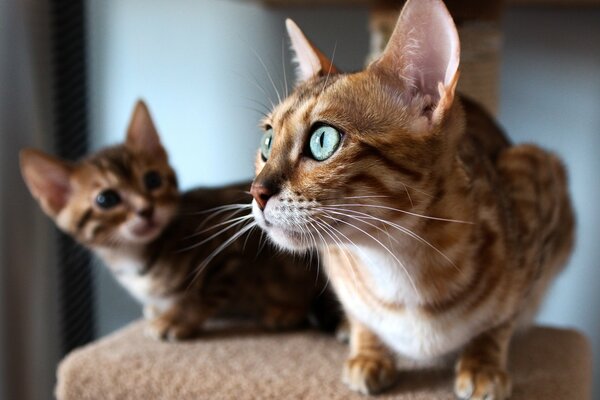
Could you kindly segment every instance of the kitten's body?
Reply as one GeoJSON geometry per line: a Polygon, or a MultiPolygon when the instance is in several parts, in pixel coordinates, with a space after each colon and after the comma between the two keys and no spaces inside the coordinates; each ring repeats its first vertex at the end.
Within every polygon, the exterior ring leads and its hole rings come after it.
{"type": "Polygon", "coordinates": [[[474,104],[455,95],[458,76],[459,48],[457,31],[441,0],[409,0],[383,55],[362,72],[341,74],[309,41],[290,20],[287,27],[299,62],[300,81],[293,93],[281,102],[264,121],[266,132],[256,165],[257,175],[252,188],[255,218],[276,244],[296,251],[306,248],[301,238],[307,234],[318,238],[330,279],[350,319],[350,356],[344,367],[344,380],[352,389],[370,394],[384,389],[395,381],[394,352],[420,359],[460,352],[454,389],[459,398],[501,400],[510,396],[511,384],[506,369],[507,347],[515,328],[532,317],[550,283],[564,264],[573,246],[574,217],[569,199],[565,169],[555,156],[532,145],[513,146],[489,116],[474,104]]]}
{"type": "Polygon", "coordinates": [[[179,194],[176,177],[168,162],[145,105],[138,103],[126,144],[101,150],[73,165],[68,164],[31,150],[23,153],[22,164],[24,176],[34,196],[62,230],[69,234],[100,257],[122,285],[144,306],[144,314],[150,320],[148,333],[160,338],[181,339],[197,335],[208,318],[219,316],[250,318],[269,328],[291,328],[305,323],[312,305],[327,300],[316,266],[307,266],[306,261],[289,255],[274,252],[271,246],[261,246],[260,235],[242,212],[248,213],[248,183],[218,188],[201,188],[179,194]]]}

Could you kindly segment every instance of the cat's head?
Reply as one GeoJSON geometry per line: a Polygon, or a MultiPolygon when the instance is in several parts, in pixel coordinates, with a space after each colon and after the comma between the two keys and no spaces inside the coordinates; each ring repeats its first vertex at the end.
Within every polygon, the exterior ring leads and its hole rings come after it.
{"type": "Polygon", "coordinates": [[[140,100],[136,106],[129,126],[125,143],[120,145],[104,149],[76,163],[69,163],[33,149],[26,149],[21,152],[21,171],[30,192],[39,203],[44,212],[54,220],[58,227],[82,243],[93,248],[148,243],[159,235],[172,218],[177,207],[179,197],[176,176],[168,161],[168,156],[162,145],[146,105],[140,100]]]}
{"type": "Polygon", "coordinates": [[[341,73],[304,35],[292,21],[287,20],[287,28],[298,64],[298,82],[292,94],[275,107],[263,123],[265,133],[256,160],[256,176],[251,191],[254,197],[253,212],[257,221],[274,242],[287,249],[299,250],[311,247],[320,239],[328,243],[345,242],[370,231],[378,218],[393,221],[419,213],[436,195],[436,185],[453,155],[451,149],[463,131],[463,111],[454,98],[458,77],[459,39],[452,18],[441,0],[411,0],[406,3],[390,40],[382,56],[361,72],[348,74],[341,73]]]}

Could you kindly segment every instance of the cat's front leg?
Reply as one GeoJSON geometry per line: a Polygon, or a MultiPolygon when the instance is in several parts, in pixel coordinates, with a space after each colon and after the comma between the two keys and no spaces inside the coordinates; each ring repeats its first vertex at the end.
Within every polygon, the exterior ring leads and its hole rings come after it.
{"type": "Polygon", "coordinates": [[[166,310],[156,314],[148,319],[146,330],[146,335],[160,340],[175,341],[190,339],[196,337],[201,333],[204,322],[210,315],[201,306],[200,299],[195,296],[188,296],[177,301],[166,310]]]}
{"type": "Polygon", "coordinates": [[[508,346],[514,330],[514,322],[510,321],[483,333],[470,342],[459,359],[456,366],[455,393],[460,399],[477,400],[503,400],[509,398],[511,393],[511,381],[506,369],[508,346]]]}
{"type": "Polygon", "coordinates": [[[395,360],[392,353],[381,341],[376,335],[365,326],[352,318],[348,318],[350,325],[350,355],[345,363],[343,371],[343,382],[353,390],[365,394],[373,394],[378,393],[388,388],[394,384],[396,377],[396,367],[395,360]]]}

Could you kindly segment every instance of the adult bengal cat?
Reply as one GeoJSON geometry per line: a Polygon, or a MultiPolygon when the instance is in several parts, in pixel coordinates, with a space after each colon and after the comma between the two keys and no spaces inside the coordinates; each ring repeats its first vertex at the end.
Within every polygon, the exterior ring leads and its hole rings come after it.
{"type": "Polygon", "coordinates": [[[393,352],[420,359],[460,352],[456,366],[455,394],[463,399],[505,399],[511,395],[511,382],[506,369],[507,347],[516,327],[530,321],[550,283],[566,262],[574,242],[574,217],[568,194],[566,172],[557,157],[533,145],[512,145],[493,121],[478,106],[454,93],[459,76],[459,38],[451,17],[441,0],[408,0],[383,55],[359,73],[342,73],[316,48],[290,19],[286,24],[297,59],[299,81],[292,94],[275,107],[263,123],[265,132],[256,162],[256,176],[252,188],[254,217],[276,245],[294,251],[304,250],[311,241],[321,248],[327,272],[351,322],[350,355],[343,369],[343,379],[353,390],[375,394],[393,384],[396,374],[393,352]]]}

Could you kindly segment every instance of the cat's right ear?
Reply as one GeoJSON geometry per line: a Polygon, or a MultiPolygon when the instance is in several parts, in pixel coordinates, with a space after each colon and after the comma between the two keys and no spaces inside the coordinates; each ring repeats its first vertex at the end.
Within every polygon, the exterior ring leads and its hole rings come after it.
{"type": "Polygon", "coordinates": [[[133,150],[147,155],[151,157],[163,160],[167,160],[167,153],[162,145],[157,131],[147,106],[141,99],[137,101],[127,132],[126,145],[133,150]]]}
{"type": "Polygon", "coordinates": [[[460,46],[457,30],[453,20],[442,0],[408,0],[402,10],[395,28],[381,57],[370,65],[370,69],[386,71],[388,75],[395,76],[403,85],[403,97],[407,104],[421,103],[424,117],[431,123],[439,123],[452,105],[459,73],[460,46]]]}
{"type": "Polygon", "coordinates": [[[72,166],[65,162],[34,149],[25,149],[20,152],[20,164],[21,172],[26,184],[32,195],[39,203],[44,212],[53,218],[64,208],[68,201],[71,193],[71,187],[70,180],[72,172],[72,166]]]}
{"type": "Polygon", "coordinates": [[[326,56],[311,43],[303,33],[295,22],[290,19],[286,19],[286,28],[291,41],[291,47],[296,56],[295,61],[297,64],[296,76],[299,83],[306,81],[316,76],[325,76],[334,73],[338,73],[339,71],[326,56]]]}

